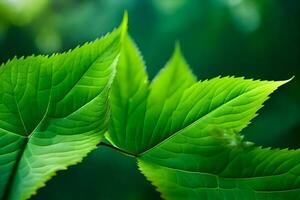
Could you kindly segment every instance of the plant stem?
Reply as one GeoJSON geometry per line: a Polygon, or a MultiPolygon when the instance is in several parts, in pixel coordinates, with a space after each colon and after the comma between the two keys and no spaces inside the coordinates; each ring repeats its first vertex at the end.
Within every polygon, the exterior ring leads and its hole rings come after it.
{"type": "Polygon", "coordinates": [[[114,146],[106,143],[105,142],[101,142],[96,146],[104,146],[120,152],[127,155],[128,156],[135,157],[139,156],[134,154],[121,149],[114,146]]]}

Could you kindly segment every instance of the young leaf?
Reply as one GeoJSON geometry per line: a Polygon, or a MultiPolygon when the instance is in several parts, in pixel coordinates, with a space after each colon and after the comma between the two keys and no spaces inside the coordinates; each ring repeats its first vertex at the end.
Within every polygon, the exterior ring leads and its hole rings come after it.
{"type": "MultiPolygon", "coordinates": [[[[272,191],[288,196],[292,196],[297,193],[298,180],[296,171],[297,165],[296,158],[299,151],[277,150],[271,150],[253,146],[248,142],[244,142],[240,133],[257,114],[256,113],[262,106],[263,102],[267,100],[269,95],[287,81],[262,81],[231,77],[219,77],[209,80],[201,81],[197,83],[177,47],[171,59],[150,85],[133,75],[132,70],[144,70],[144,64],[132,65],[132,58],[140,58],[137,49],[123,54],[123,63],[119,64],[117,68],[131,71],[131,76],[126,77],[126,73],[121,74],[117,72],[116,79],[121,78],[128,81],[125,86],[136,87],[143,85],[143,91],[148,91],[149,95],[145,95],[143,100],[141,96],[141,90],[136,90],[132,93],[122,84],[113,84],[112,91],[123,91],[127,96],[123,95],[122,101],[124,105],[130,104],[133,110],[142,104],[144,108],[137,112],[133,112],[125,106],[116,105],[116,100],[111,102],[112,112],[112,120],[118,122],[110,124],[109,135],[110,141],[119,148],[137,156],[141,170],[154,184],[166,199],[215,199],[238,199],[242,198],[251,199],[255,197],[260,198],[272,196],[272,191]],[[140,96],[139,101],[134,103],[133,98],[140,96]],[[285,184],[278,184],[279,176],[285,184]],[[122,137],[122,142],[115,140],[122,137]]],[[[126,41],[126,45],[136,48],[133,43],[126,41]]],[[[112,93],[112,99],[118,99],[117,93],[112,93]]]]}
{"type": "Polygon", "coordinates": [[[57,54],[50,57],[40,56],[17,59],[8,62],[0,68],[0,146],[0,199],[18,200],[23,199],[28,199],[31,195],[35,194],[37,189],[43,186],[48,179],[55,175],[56,171],[65,169],[69,166],[80,162],[84,156],[97,146],[107,126],[108,116],[108,91],[112,82],[119,53],[121,40],[126,29],[126,15],[123,24],[120,28],[103,38],[92,43],[88,43],[71,51],[61,54],[57,54]]]}

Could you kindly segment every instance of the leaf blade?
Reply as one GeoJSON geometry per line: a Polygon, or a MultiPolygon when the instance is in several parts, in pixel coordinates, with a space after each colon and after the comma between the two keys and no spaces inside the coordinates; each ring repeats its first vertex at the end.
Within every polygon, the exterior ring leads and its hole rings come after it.
{"type": "Polygon", "coordinates": [[[226,198],[235,199],[244,199],[287,198],[296,198],[300,191],[299,177],[298,167],[297,159],[300,151],[273,150],[254,147],[248,142],[243,142],[243,136],[239,134],[242,129],[247,126],[251,119],[256,116],[256,112],[262,107],[262,103],[268,98],[269,94],[288,81],[271,82],[247,80],[228,77],[215,79],[198,83],[190,88],[183,94],[185,101],[179,103],[177,116],[173,117],[180,122],[176,133],[141,154],[138,159],[140,169],[162,194],[165,199],[222,199],[226,198]],[[284,174],[278,178],[276,174],[271,174],[278,168],[284,174]],[[216,88],[207,90],[203,88],[205,84],[216,88]],[[269,165],[270,158],[281,157],[275,161],[271,160],[273,165],[269,165]],[[221,93],[215,91],[227,92],[226,96],[218,97],[221,93]],[[288,167],[280,169],[283,160],[288,167]],[[223,84],[222,80],[228,80],[231,84],[223,84]],[[254,179],[259,175],[267,178],[254,179]],[[250,180],[255,179],[254,181],[243,181],[246,177],[250,180]],[[231,88],[232,83],[237,88],[231,88]],[[283,179],[287,185],[282,185],[283,179]],[[207,93],[213,92],[212,97],[207,93]],[[201,91],[206,93],[201,95],[201,91]],[[207,108],[204,112],[202,108],[207,108]]]}
{"type": "Polygon", "coordinates": [[[112,116],[108,135],[106,135],[107,139],[116,146],[122,149],[126,149],[127,151],[137,153],[140,147],[140,146],[134,142],[143,138],[140,133],[143,129],[143,121],[146,108],[146,99],[149,92],[147,75],[144,62],[134,41],[127,35],[124,40],[121,52],[120,60],[117,66],[117,72],[111,90],[111,100],[110,98],[112,116]]]}
{"type": "Polygon", "coordinates": [[[227,77],[222,78],[218,77],[213,79],[200,82],[185,90],[176,109],[172,114],[172,127],[170,136],[161,141],[149,149],[148,149],[140,154],[142,155],[156,148],[160,145],[178,134],[193,134],[193,133],[197,134],[197,131],[213,127],[215,128],[229,130],[238,133],[249,124],[251,120],[256,116],[256,112],[262,107],[264,102],[268,99],[270,94],[280,86],[288,82],[289,81],[280,81],[276,82],[272,81],[254,81],[250,79],[227,77]]]}
{"type": "Polygon", "coordinates": [[[174,51],[172,56],[163,69],[159,72],[155,78],[151,83],[150,88],[150,92],[149,96],[147,100],[147,107],[144,126],[144,132],[143,134],[151,136],[145,145],[148,147],[170,136],[170,130],[173,122],[169,120],[170,116],[177,107],[180,101],[181,97],[185,90],[191,86],[196,83],[196,79],[190,69],[181,52],[179,44],[177,43],[174,51]]]}
{"type": "MultiPolygon", "coordinates": [[[[220,152],[220,156],[203,159],[203,165],[207,165],[207,160],[209,160],[209,166],[213,163],[223,165],[219,171],[213,171],[214,168],[204,167],[195,171],[191,171],[188,169],[178,169],[174,167],[159,165],[153,162],[145,161],[143,159],[139,160],[139,168],[146,176],[157,188],[161,193],[164,199],[220,199],[228,198],[233,199],[293,199],[298,197],[300,192],[299,175],[299,150],[294,151],[288,150],[271,150],[267,148],[255,147],[248,147],[242,150],[234,150],[226,148],[219,149],[226,152],[220,152]],[[226,164],[222,163],[225,159],[220,158],[223,156],[227,156],[226,164]],[[274,159],[272,162],[270,157],[274,159]],[[281,157],[278,159],[275,157],[281,157]]],[[[206,155],[199,154],[200,159],[206,155]]]]}
{"type": "Polygon", "coordinates": [[[1,179],[0,198],[7,199],[26,199],[35,194],[36,190],[44,185],[56,172],[81,161],[100,141],[107,127],[109,115],[108,110],[108,92],[114,76],[116,63],[118,59],[120,48],[120,44],[127,26],[126,16],[123,25],[112,33],[92,43],[88,43],[69,52],[54,55],[48,58],[40,56],[23,59],[15,59],[7,63],[0,68],[0,81],[2,85],[8,86],[0,89],[0,112],[2,116],[10,116],[0,121],[0,127],[6,131],[0,136],[0,145],[7,149],[6,154],[13,153],[9,161],[9,168],[2,168],[7,160],[6,155],[0,154],[0,160],[1,170],[6,170],[6,180],[1,179]],[[5,136],[24,138],[25,148],[15,145],[14,149],[8,148],[11,144],[5,136]],[[19,155],[15,156],[17,151],[19,155]]]}

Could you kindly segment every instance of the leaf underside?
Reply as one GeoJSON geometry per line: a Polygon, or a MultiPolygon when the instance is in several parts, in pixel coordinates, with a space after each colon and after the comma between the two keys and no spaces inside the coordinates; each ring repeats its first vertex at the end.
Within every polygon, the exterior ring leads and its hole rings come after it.
{"type": "Polygon", "coordinates": [[[14,59],[1,66],[0,71],[0,174],[0,199],[18,200],[27,199],[35,193],[37,189],[43,186],[48,179],[55,175],[56,171],[65,169],[69,166],[80,162],[84,156],[96,147],[106,129],[109,117],[108,106],[108,92],[115,73],[115,67],[119,56],[121,39],[126,21],[122,26],[110,34],[91,43],[86,44],[71,51],[61,54],[57,54],[50,57],[42,56],[33,56],[26,58],[14,59]]]}
{"type": "Polygon", "coordinates": [[[112,117],[107,138],[114,145],[121,149],[137,156],[140,169],[162,194],[165,199],[274,199],[295,198],[300,195],[299,165],[299,150],[281,150],[258,147],[251,143],[243,140],[243,136],[240,133],[251,121],[272,92],[288,81],[264,81],[231,77],[221,77],[197,82],[181,54],[179,46],[177,46],[171,59],[153,81],[149,83],[143,60],[133,41],[127,36],[117,67],[116,77],[113,83],[111,93],[111,103],[112,117]]]}

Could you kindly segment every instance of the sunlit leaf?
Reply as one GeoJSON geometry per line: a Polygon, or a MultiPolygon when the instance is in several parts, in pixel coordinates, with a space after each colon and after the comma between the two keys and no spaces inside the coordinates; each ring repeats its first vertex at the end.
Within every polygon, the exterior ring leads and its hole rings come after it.
{"type": "Polygon", "coordinates": [[[71,51],[61,54],[57,54],[50,57],[42,56],[33,56],[26,58],[14,59],[1,66],[0,71],[0,176],[0,198],[12,200],[26,199],[35,194],[36,190],[44,185],[58,170],[62,170],[81,161],[100,141],[103,134],[106,130],[109,117],[108,102],[108,94],[115,72],[115,68],[119,56],[121,40],[126,29],[126,15],[123,24],[120,28],[108,35],[91,43],[86,44],[71,51]]]}
{"type": "Polygon", "coordinates": [[[172,57],[166,66],[157,76],[151,84],[148,83],[144,64],[132,40],[128,39],[122,52],[121,61],[117,67],[116,81],[112,87],[112,122],[110,126],[108,137],[113,144],[124,151],[133,154],[137,157],[140,169],[157,188],[165,199],[259,199],[278,198],[285,199],[296,198],[299,193],[300,182],[299,178],[299,151],[287,150],[275,150],[255,146],[255,144],[245,141],[240,133],[251,121],[272,92],[288,81],[264,81],[232,77],[217,77],[212,79],[197,82],[177,47],[172,57]]]}

